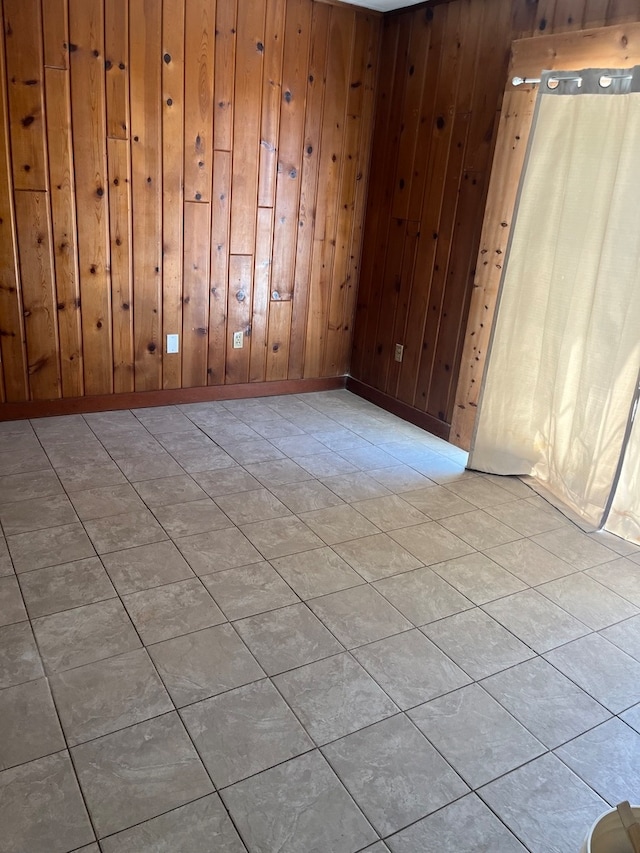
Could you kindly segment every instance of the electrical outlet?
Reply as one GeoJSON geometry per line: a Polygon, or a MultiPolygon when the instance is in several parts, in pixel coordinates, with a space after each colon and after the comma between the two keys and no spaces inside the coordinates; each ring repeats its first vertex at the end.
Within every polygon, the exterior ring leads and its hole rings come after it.
{"type": "Polygon", "coordinates": [[[179,334],[168,334],[166,340],[166,350],[167,354],[173,354],[179,352],[179,334]]]}
{"type": "Polygon", "coordinates": [[[233,335],[233,348],[235,349],[243,347],[243,331],[236,331],[233,335]]]}
{"type": "Polygon", "coordinates": [[[400,344],[395,344],[395,353],[394,357],[396,362],[402,362],[403,358],[403,354],[404,346],[400,344]]]}

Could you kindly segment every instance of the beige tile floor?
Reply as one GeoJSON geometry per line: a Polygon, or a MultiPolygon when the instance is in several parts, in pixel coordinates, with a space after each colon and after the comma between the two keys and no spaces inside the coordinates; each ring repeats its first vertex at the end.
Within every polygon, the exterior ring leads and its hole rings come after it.
{"type": "Polygon", "coordinates": [[[613,537],[584,534],[518,480],[465,472],[465,453],[343,391],[314,394],[0,423],[0,853],[242,853],[478,853],[576,853],[593,818],[624,797],[640,803],[640,551],[613,537]]]}

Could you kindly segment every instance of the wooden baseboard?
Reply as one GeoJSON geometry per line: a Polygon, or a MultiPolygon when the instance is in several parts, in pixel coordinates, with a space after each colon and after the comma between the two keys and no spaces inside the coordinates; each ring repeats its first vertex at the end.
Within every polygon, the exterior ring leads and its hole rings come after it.
{"type": "Polygon", "coordinates": [[[260,397],[332,390],[345,388],[346,376],[332,378],[302,379],[192,388],[148,391],[48,400],[4,403],[0,404],[0,421],[115,410],[215,401],[255,398],[260,397]]]}
{"type": "Polygon", "coordinates": [[[449,440],[450,425],[430,415],[392,397],[350,376],[346,380],[346,388],[350,391],[401,418],[445,440],[449,440]]]}

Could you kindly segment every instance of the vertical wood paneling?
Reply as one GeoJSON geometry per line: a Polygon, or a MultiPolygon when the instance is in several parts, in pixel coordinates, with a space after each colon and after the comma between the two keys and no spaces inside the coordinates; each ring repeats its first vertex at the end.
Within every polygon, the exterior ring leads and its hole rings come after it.
{"type": "Polygon", "coordinates": [[[44,76],[41,33],[42,27],[40,0],[4,0],[6,60],[9,89],[9,110],[11,147],[13,162],[13,182],[16,190],[47,190],[44,101],[44,76]]]}
{"type": "Polygon", "coordinates": [[[310,59],[307,80],[306,111],[303,150],[303,156],[295,266],[295,278],[292,309],[292,326],[289,347],[289,378],[301,378],[303,374],[304,354],[313,251],[313,244],[316,216],[316,204],[325,90],[325,70],[327,54],[327,43],[330,19],[330,6],[316,3],[312,9],[310,59]]]}
{"type": "Polygon", "coordinates": [[[68,17],[68,9],[67,0],[43,0],[42,4],[44,47],[44,61],[45,67],[63,69],[68,69],[68,44],[69,40],[68,17]]]}
{"type": "Polygon", "coordinates": [[[25,331],[28,360],[29,383],[34,397],[41,399],[53,399],[61,396],[61,386],[58,353],[56,306],[49,212],[47,194],[41,191],[18,191],[15,198],[15,205],[25,322],[25,331]]]}
{"type": "MultiPolygon", "coordinates": [[[[297,0],[3,0],[2,55],[7,54],[11,68],[0,84],[4,96],[0,160],[0,352],[0,401],[64,397],[333,375],[347,371],[355,293],[362,247],[381,16],[361,9],[297,0]],[[19,258],[15,194],[37,192],[37,226],[46,226],[38,255],[19,258]],[[42,311],[26,318],[30,353],[27,359],[23,294],[42,311]],[[180,335],[179,353],[165,353],[167,334],[180,335]],[[49,285],[22,286],[20,260],[24,272],[49,285]],[[231,347],[235,330],[243,333],[243,348],[231,347]],[[52,322],[41,336],[38,325],[46,315],[52,322]],[[60,388],[53,380],[53,365],[58,364],[60,388]]],[[[35,212],[21,201],[20,246],[32,245],[35,212]]]]}
{"type": "Polygon", "coordinates": [[[282,70],[284,42],[284,16],[286,4],[285,0],[266,0],[265,41],[259,164],[258,191],[258,206],[263,207],[273,207],[275,198],[278,155],[280,108],[282,89],[282,70]]]}
{"type": "Polygon", "coordinates": [[[209,285],[210,237],[211,231],[209,217],[210,205],[193,202],[185,202],[184,215],[183,329],[183,387],[199,387],[207,384],[208,333],[209,316],[209,285]]]}
{"type": "Polygon", "coordinates": [[[69,75],[66,70],[50,67],[45,70],[47,110],[47,135],[48,157],[51,182],[51,204],[57,300],[57,319],[59,334],[62,392],[64,397],[78,397],[84,393],[79,278],[76,233],[75,184],[71,130],[69,75]]]}
{"type": "Polygon", "coordinates": [[[130,150],[125,139],[108,138],[109,207],[112,301],[113,355],[113,373],[114,389],[116,393],[134,391],[133,305],[131,195],[130,150]]]}
{"type": "Polygon", "coordinates": [[[269,313],[269,304],[271,288],[272,249],[273,233],[273,207],[258,207],[257,224],[254,281],[254,288],[251,325],[251,347],[249,380],[253,382],[263,380],[265,376],[267,337],[267,328],[269,313]]]}
{"type": "Polygon", "coordinates": [[[229,262],[229,282],[228,287],[226,377],[227,383],[246,383],[249,378],[250,348],[250,329],[252,294],[253,266],[253,255],[231,255],[229,262]],[[237,331],[243,332],[243,348],[233,348],[233,335],[237,331]]]}
{"type": "MultiPolygon", "coordinates": [[[[24,326],[21,285],[19,276],[12,180],[12,175],[8,136],[9,130],[6,78],[5,43],[3,38],[0,47],[0,259],[0,357],[3,379],[3,391],[5,399],[10,402],[29,399],[29,390],[26,353],[24,343],[24,326]]],[[[0,6],[0,21],[4,34],[4,20],[0,6]]]]}
{"type": "Polygon", "coordinates": [[[236,29],[237,0],[221,0],[216,6],[215,59],[214,92],[214,149],[219,150],[230,151],[232,147],[233,131],[233,105],[236,29]]]}
{"type": "Polygon", "coordinates": [[[116,138],[127,139],[129,134],[129,84],[128,53],[129,29],[128,0],[105,0],[105,59],[106,81],[107,136],[116,138]]]}
{"type": "Polygon", "coordinates": [[[130,59],[131,95],[132,175],[134,309],[135,390],[152,390],[162,386],[162,347],[160,338],[162,327],[162,226],[161,159],[162,143],[159,107],[161,96],[161,69],[159,60],[162,40],[161,23],[161,7],[157,0],[130,0],[130,59]]]}
{"type": "Polygon", "coordinates": [[[211,252],[209,337],[208,372],[208,384],[224,384],[225,378],[227,315],[227,302],[229,270],[230,202],[231,184],[232,154],[226,151],[216,151],[214,155],[214,170],[212,200],[212,229],[211,252]]]}
{"type": "MultiPolygon", "coordinates": [[[[296,249],[304,125],[306,86],[311,18],[311,6],[304,0],[292,0],[288,3],[284,35],[284,53],[280,107],[280,144],[278,148],[278,157],[273,246],[272,277],[272,293],[275,300],[291,300],[293,291],[294,262],[296,249]]],[[[288,339],[283,358],[288,362],[288,339]]]]}
{"type": "Polygon", "coordinates": [[[185,201],[210,201],[213,161],[213,106],[215,47],[215,3],[210,0],[186,0],[184,67],[185,81],[185,151],[184,184],[185,201]]]}
{"type": "Polygon", "coordinates": [[[69,0],[70,38],[73,49],[70,55],[71,94],[78,236],[84,375],[85,394],[105,394],[113,391],[112,322],[110,281],[109,234],[107,184],[104,46],[104,22],[102,1],[98,0],[69,0]]]}
{"type": "Polygon", "coordinates": [[[255,244],[256,204],[258,185],[259,146],[265,17],[264,5],[258,0],[238,0],[235,83],[233,162],[231,197],[231,223],[230,246],[231,255],[253,255],[255,244]]]}
{"type": "Polygon", "coordinates": [[[166,334],[180,334],[182,327],[183,220],[184,128],[184,62],[185,0],[165,0],[163,8],[162,83],[162,158],[163,180],[162,188],[163,204],[162,240],[163,258],[163,300],[162,311],[163,331],[162,348],[164,352],[162,367],[164,389],[180,388],[182,380],[182,345],[178,353],[166,354],[166,334]]]}
{"type": "Polygon", "coordinates": [[[355,20],[355,14],[351,8],[332,6],[331,11],[326,74],[326,93],[324,105],[317,201],[317,216],[314,237],[312,269],[304,369],[304,376],[321,375],[326,344],[338,215],[338,200],[343,157],[346,109],[345,96],[348,89],[355,20]]]}

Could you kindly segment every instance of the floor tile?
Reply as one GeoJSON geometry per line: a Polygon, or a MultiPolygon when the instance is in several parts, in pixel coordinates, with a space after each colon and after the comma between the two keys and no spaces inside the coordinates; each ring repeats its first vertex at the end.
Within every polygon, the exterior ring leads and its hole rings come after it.
{"type": "Polygon", "coordinates": [[[122,595],[193,577],[193,572],[174,544],[168,540],[156,543],[104,554],[101,558],[116,589],[122,595]]]}
{"type": "Polygon", "coordinates": [[[63,495],[63,489],[55,472],[51,470],[45,470],[4,476],[0,476],[0,506],[4,507],[11,503],[59,495],[63,495]]]}
{"type": "Polygon", "coordinates": [[[236,494],[223,496],[216,498],[217,504],[235,524],[239,525],[281,517],[290,515],[290,510],[265,488],[236,494]]]}
{"type": "Polygon", "coordinates": [[[7,625],[23,621],[27,619],[27,614],[18,582],[14,574],[10,576],[0,578],[0,626],[7,625]]]}
{"type": "Polygon", "coordinates": [[[308,853],[313,850],[329,853],[355,853],[376,839],[376,835],[343,786],[319,753],[313,752],[293,759],[224,790],[221,796],[252,853],[308,853]]]}
{"type": "Polygon", "coordinates": [[[183,503],[200,500],[206,498],[206,492],[197,484],[193,478],[187,475],[178,475],[176,476],[138,482],[134,485],[137,492],[148,507],[155,508],[170,505],[176,503],[183,503]]]}
{"type": "Polygon", "coordinates": [[[611,719],[557,749],[554,753],[604,799],[612,806],[625,800],[635,803],[640,802],[640,774],[638,770],[638,755],[640,755],[640,735],[619,719],[611,719]]]}
{"type": "Polygon", "coordinates": [[[639,610],[627,601],[582,572],[578,572],[564,578],[553,581],[538,587],[538,591],[594,630],[599,630],[637,614],[639,610]]]}
{"type": "MultiPolygon", "coordinates": [[[[38,442],[34,440],[32,443],[20,445],[14,449],[9,451],[0,450],[0,475],[4,476],[15,474],[28,473],[50,469],[51,467],[49,460],[44,451],[39,447],[38,442]]],[[[0,447],[5,446],[0,444],[0,447]]]]}
{"type": "Polygon", "coordinates": [[[522,663],[488,678],[481,683],[483,687],[546,746],[552,749],[584,732],[607,719],[610,715],[601,705],[543,659],[537,658],[522,663]]]}
{"type": "Polygon", "coordinates": [[[145,649],[138,649],[117,656],[84,665],[52,676],[50,682],[68,743],[72,746],[121,729],[173,710],[173,705],[145,649]]]}
{"type": "Polygon", "coordinates": [[[488,508],[487,513],[505,524],[523,536],[531,536],[555,529],[564,525],[567,521],[562,518],[550,507],[541,507],[529,499],[513,501],[488,508]]]}
{"type": "Polygon", "coordinates": [[[0,689],[16,685],[39,678],[44,675],[41,661],[30,624],[25,622],[0,627],[0,689]]]}
{"type": "Polygon", "coordinates": [[[440,562],[470,553],[474,550],[465,542],[448,531],[437,522],[428,522],[419,525],[391,532],[391,537],[403,547],[426,565],[440,562]]]}
{"type": "Polygon", "coordinates": [[[272,441],[290,436],[298,437],[304,435],[304,431],[299,427],[284,418],[278,417],[271,420],[251,418],[252,427],[259,435],[272,441]]]}
{"type": "Polygon", "coordinates": [[[467,783],[471,788],[476,788],[531,760],[546,751],[544,746],[532,735],[479,685],[473,684],[435,699],[410,711],[409,716],[421,731],[467,783]]]}
{"type": "Polygon", "coordinates": [[[66,524],[60,527],[54,527],[8,537],[7,542],[16,572],[26,572],[73,561],[94,556],[96,552],[81,524],[66,524]]]}
{"type": "Polygon", "coordinates": [[[589,576],[634,604],[640,608],[640,574],[637,563],[627,558],[620,558],[594,568],[586,572],[589,576]]]}
{"type": "Polygon", "coordinates": [[[274,460],[283,458],[285,454],[278,449],[270,442],[265,439],[248,439],[242,442],[231,444],[225,444],[225,449],[230,456],[238,463],[244,466],[252,463],[256,463],[274,460]]]}
{"type": "Polygon", "coordinates": [[[239,566],[246,565],[261,561],[262,557],[241,531],[235,528],[231,528],[212,532],[185,537],[178,540],[177,544],[181,552],[193,570],[199,575],[203,575],[239,566]]]}
{"type": "Polygon", "coordinates": [[[71,494],[71,500],[79,518],[83,521],[117,515],[127,512],[133,512],[144,509],[144,504],[138,494],[130,484],[123,485],[107,485],[81,491],[71,494]]]}
{"type": "Polygon", "coordinates": [[[337,506],[300,514],[300,518],[327,544],[330,545],[378,533],[378,528],[349,506],[337,506]]]}
{"type": "Polygon", "coordinates": [[[211,792],[212,785],[176,713],[170,713],[72,748],[72,753],[79,780],[95,826],[100,836],[107,835],[153,817],[211,792]]]}
{"type": "Polygon", "coordinates": [[[448,850],[457,853],[490,853],[494,851],[501,853],[526,853],[526,849],[520,843],[475,794],[470,794],[387,839],[392,853],[443,853],[448,850]]]}
{"type": "Polygon", "coordinates": [[[361,576],[357,573],[331,548],[324,547],[272,560],[272,565],[295,592],[304,600],[360,585],[364,582],[361,576]]]}
{"type": "Polygon", "coordinates": [[[352,648],[413,628],[412,624],[406,619],[374,589],[369,586],[359,586],[354,588],[333,593],[309,601],[309,606],[345,647],[352,648]]]}
{"type": "MultiPolygon", "coordinates": [[[[371,451],[382,453],[378,448],[374,448],[371,444],[349,429],[335,425],[337,429],[333,429],[319,432],[314,432],[314,437],[330,450],[338,452],[346,452],[346,455],[350,455],[352,451],[359,450],[371,451]]],[[[391,457],[392,465],[395,460],[391,457]]]]}
{"type": "Polygon", "coordinates": [[[433,565],[433,570],[461,593],[477,605],[484,604],[488,602],[526,589],[526,585],[520,580],[500,566],[484,554],[477,553],[464,556],[445,562],[433,565]]]}
{"type": "Polygon", "coordinates": [[[86,605],[62,612],[38,618],[33,621],[33,628],[47,673],[57,672],[133,650],[141,645],[138,637],[121,602],[117,598],[107,601],[86,605]]]}
{"type": "Polygon", "coordinates": [[[575,568],[529,539],[520,539],[509,543],[488,549],[486,553],[490,558],[509,571],[525,583],[533,586],[559,578],[575,572],[575,568]]]}
{"type": "Polygon", "coordinates": [[[471,602],[428,567],[414,570],[375,582],[374,587],[409,620],[415,625],[419,626],[454,614],[473,607],[471,602]]]}
{"type": "Polygon", "coordinates": [[[392,466],[381,468],[377,468],[367,471],[369,477],[373,478],[392,492],[397,493],[402,493],[409,492],[433,485],[431,481],[408,466],[397,464],[397,459],[392,466]]]}
{"type": "Polygon", "coordinates": [[[257,480],[241,467],[235,466],[219,470],[199,473],[194,474],[193,479],[209,496],[214,498],[219,496],[258,488],[259,484],[257,480]]]}
{"type": "Polygon", "coordinates": [[[394,495],[374,498],[353,503],[355,509],[379,528],[384,531],[388,531],[423,523],[428,520],[425,515],[401,497],[394,495]]]}
{"type": "Polygon", "coordinates": [[[614,713],[619,713],[640,701],[640,663],[609,642],[601,635],[592,634],[549,652],[545,656],[548,661],[604,706],[614,713]]]}
{"type": "Polygon", "coordinates": [[[357,662],[349,654],[340,654],[290,671],[274,678],[274,682],[307,731],[318,745],[334,740],[397,713],[397,707],[357,662]]]}
{"type": "Polygon", "coordinates": [[[536,652],[542,653],[589,633],[589,628],[536,591],[531,589],[485,604],[483,609],[536,652]]]}
{"type": "Polygon", "coordinates": [[[148,650],[175,704],[181,707],[262,678],[264,673],[230,625],[224,624],[174,638],[151,646],[148,650]]]}
{"type": "Polygon", "coordinates": [[[387,453],[382,448],[371,446],[359,446],[353,447],[335,448],[337,452],[352,464],[363,471],[367,471],[379,469],[385,466],[390,467],[396,467],[398,462],[396,458],[387,453]]]}
{"type": "Polygon", "coordinates": [[[301,457],[319,454],[326,451],[326,445],[316,439],[312,435],[303,435],[280,437],[282,438],[272,438],[271,441],[281,452],[290,457],[301,457]]]}
{"type": "Polygon", "coordinates": [[[395,635],[361,647],[353,651],[354,656],[403,711],[469,683],[469,677],[420,632],[414,630],[395,635]]]}
{"type": "Polygon", "coordinates": [[[222,788],[288,760],[312,748],[313,744],[292,712],[273,685],[265,679],[192,705],[181,712],[184,723],[217,787],[222,788]]]}
{"type": "Polygon", "coordinates": [[[640,662],[640,615],[639,615],[604,630],[601,633],[607,640],[613,643],[625,652],[640,662]]]}
{"type": "Polygon", "coordinates": [[[192,578],[123,596],[123,602],[139,634],[146,645],[220,624],[226,620],[224,615],[209,594],[199,579],[192,578]]]}
{"type": "Polygon", "coordinates": [[[299,598],[267,561],[248,566],[236,568],[203,576],[203,582],[228,619],[235,620],[299,602],[299,598]]]}
{"type": "Polygon", "coordinates": [[[60,565],[23,573],[20,582],[23,595],[31,618],[47,615],[82,605],[89,604],[116,597],[116,592],[100,560],[95,556],[86,559],[60,565]]]}
{"type": "Polygon", "coordinates": [[[584,570],[612,560],[616,557],[614,552],[592,539],[585,533],[569,525],[532,537],[534,541],[556,556],[561,558],[577,569],[584,570]]]}
{"type": "Polygon", "coordinates": [[[109,461],[97,464],[91,463],[73,464],[68,467],[57,467],[56,472],[66,491],[70,494],[87,489],[100,486],[126,484],[126,479],[114,461],[109,461]]]}
{"type": "Polygon", "coordinates": [[[336,544],[333,549],[367,581],[373,581],[413,569],[421,566],[421,562],[385,533],[378,533],[362,538],[336,544]]]}
{"type": "Polygon", "coordinates": [[[217,794],[211,794],[203,798],[178,808],[131,828],[111,836],[101,841],[103,853],[177,853],[182,850],[186,853],[209,853],[213,850],[217,853],[245,853],[246,849],[240,840],[234,827],[217,794]]]}
{"type": "Polygon", "coordinates": [[[481,477],[471,477],[448,485],[448,489],[463,499],[481,509],[498,505],[514,500],[514,495],[497,483],[481,477]]]}
{"type": "Polygon", "coordinates": [[[541,757],[526,765],[489,784],[480,791],[482,799],[526,846],[533,853],[574,853],[579,850],[589,828],[598,816],[607,810],[607,804],[555,757],[549,754],[541,757]]]}
{"type": "Polygon", "coordinates": [[[232,523],[210,498],[205,499],[180,503],[154,508],[153,513],[160,524],[172,538],[176,538],[233,527],[232,523]]]}
{"type": "Polygon", "coordinates": [[[3,536],[0,536],[0,577],[8,576],[14,574],[14,570],[6,541],[3,536]]]}
{"type": "Polygon", "coordinates": [[[343,651],[342,647],[332,635],[305,605],[299,604],[244,619],[235,624],[240,635],[266,672],[271,675],[285,671],[343,651]]]}
{"type": "Polygon", "coordinates": [[[279,486],[272,486],[271,489],[280,501],[286,505],[289,510],[296,513],[301,513],[340,505],[344,502],[340,497],[320,482],[310,479],[305,481],[279,486]]]}
{"type": "Polygon", "coordinates": [[[325,479],[324,484],[339,497],[348,502],[359,501],[389,495],[390,493],[388,489],[371,477],[362,472],[359,472],[325,479]]]}
{"type": "Polygon", "coordinates": [[[285,517],[264,522],[257,522],[243,526],[242,531],[253,544],[261,553],[264,558],[268,560],[320,547],[325,543],[302,521],[295,517],[285,517]]]}
{"type": "Polygon", "coordinates": [[[479,609],[473,609],[427,625],[422,629],[425,634],[473,679],[479,679],[510,667],[534,656],[533,651],[483,611],[479,609]]]}
{"type": "Polygon", "coordinates": [[[433,485],[429,488],[421,488],[403,495],[404,499],[428,517],[434,520],[445,518],[474,510],[474,505],[463,499],[445,487],[433,485]]]}
{"type": "Polygon", "coordinates": [[[0,770],[28,762],[46,755],[63,750],[66,746],[47,680],[42,678],[0,690],[0,718],[2,722],[0,729],[0,770]]]}
{"type": "Polygon", "coordinates": [[[85,529],[98,553],[103,554],[127,548],[150,544],[167,538],[166,534],[149,511],[145,509],[85,522],[85,529]]]}
{"type": "Polygon", "coordinates": [[[406,717],[398,715],[341,739],[323,748],[323,752],[336,772],[364,813],[381,835],[393,833],[467,793],[468,788],[406,717]]]}
{"type": "Polygon", "coordinates": [[[117,463],[127,479],[131,482],[163,478],[173,476],[183,475],[184,471],[176,461],[165,451],[154,453],[141,454],[128,458],[119,459],[117,463]]]}
{"type": "Polygon", "coordinates": [[[0,772],[0,824],[3,828],[3,837],[0,841],[1,853],[64,853],[93,841],[94,836],[67,751],[58,753],[0,772]]]}
{"type": "Polygon", "coordinates": [[[511,528],[503,524],[483,510],[477,510],[441,519],[440,523],[448,530],[458,536],[474,548],[479,549],[485,549],[519,539],[521,535],[511,528]]]}
{"type": "Polygon", "coordinates": [[[329,451],[308,456],[296,457],[295,461],[312,476],[319,478],[326,478],[354,472],[359,469],[337,453],[329,451]]]}
{"type": "Polygon", "coordinates": [[[55,495],[50,497],[36,498],[0,505],[0,520],[6,537],[72,523],[78,520],[72,505],[66,495],[55,495]]]}
{"type": "Polygon", "coordinates": [[[640,703],[619,716],[622,719],[637,732],[640,733],[640,703]]]}

